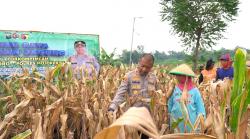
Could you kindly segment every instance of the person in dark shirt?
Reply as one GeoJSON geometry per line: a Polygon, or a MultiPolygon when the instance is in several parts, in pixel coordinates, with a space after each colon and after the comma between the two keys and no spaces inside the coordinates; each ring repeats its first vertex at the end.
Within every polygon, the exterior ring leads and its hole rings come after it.
{"type": "Polygon", "coordinates": [[[233,61],[231,59],[230,54],[227,53],[227,54],[221,56],[220,58],[221,68],[218,68],[216,74],[217,72],[216,77],[216,81],[219,80],[224,80],[224,78],[228,77],[229,79],[233,79],[234,71],[233,67],[232,66],[233,61]]]}

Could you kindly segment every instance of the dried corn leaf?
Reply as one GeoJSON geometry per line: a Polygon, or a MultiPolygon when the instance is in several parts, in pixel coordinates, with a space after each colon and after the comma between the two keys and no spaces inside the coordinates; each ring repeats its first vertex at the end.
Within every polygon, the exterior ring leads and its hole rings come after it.
{"type": "Polygon", "coordinates": [[[27,99],[31,99],[35,97],[34,96],[32,93],[33,92],[31,92],[27,89],[24,87],[23,88],[23,92],[27,98],[27,99]]]}
{"type": "Polygon", "coordinates": [[[222,117],[219,112],[219,111],[214,108],[213,108],[211,112],[213,121],[214,127],[215,132],[218,138],[219,139],[224,139],[225,133],[224,121],[223,121],[222,117]]]}
{"type": "Polygon", "coordinates": [[[86,115],[86,116],[88,119],[89,120],[93,120],[93,115],[90,109],[86,109],[84,110],[86,115]]]}
{"type": "Polygon", "coordinates": [[[61,117],[59,117],[62,111],[62,98],[58,99],[57,101],[50,105],[46,106],[46,108],[44,114],[44,120],[43,129],[46,130],[47,134],[47,136],[45,136],[49,139],[53,137],[53,130],[56,124],[59,122],[60,118],[61,117]]]}
{"type": "Polygon", "coordinates": [[[151,117],[149,112],[146,108],[142,107],[136,108],[138,107],[132,107],[126,112],[110,126],[99,133],[95,136],[95,139],[101,139],[116,138],[120,135],[118,134],[121,129],[121,127],[125,126],[132,127],[142,132],[150,137],[155,138],[159,138],[159,135],[156,127],[151,117]]]}
{"type": "Polygon", "coordinates": [[[50,83],[46,83],[46,84],[56,95],[57,96],[61,96],[61,93],[59,89],[57,89],[59,88],[54,85],[50,83]]]}
{"type": "Polygon", "coordinates": [[[168,127],[168,125],[166,124],[162,124],[161,131],[158,133],[161,135],[163,135],[167,129],[168,127]]]}
{"type": "Polygon", "coordinates": [[[8,129],[8,128],[5,130],[4,131],[0,136],[0,139],[5,139],[7,135],[8,129]]]}
{"type": "Polygon", "coordinates": [[[32,133],[30,129],[26,130],[26,131],[15,136],[10,139],[24,139],[30,136],[32,133]]]}
{"type": "Polygon", "coordinates": [[[16,116],[22,111],[23,111],[24,108],[27,107],[27,106],[30,102],[29,98],[28,100],[24,100],[19,103],[12,112],[6,115],[5,116],[4,120],[0,123],[0,132],[4,129],[5,129],[6,126],[9,122],[10,124],[10,121],[14,119],[12,118],[16,116]]]}
{"type": "Polygon", "coordinates": [[[0,101],[10,101],[12,98],[12,96],[4,96],[6,97],[2,97],[1,96],[0,101]]]}
{"type": "Polygon", "coordinates": [[[216,137],[208,135],[201,134],[187,133],[183,134],[185,133],[179,133],[177,134],[170,134],[161,136],[161,139],[216,139],[216,137]]]}
{"type": "Polygon", "coordinates": [[[34,138],[35,139],[45,139],[46,135],[47,135],[46,131],[43,130],[42,121],[43,121],[41,113],[35,113],[33,116],[33,118],[34,124],[32,128],[33,128],[34,138]]]}
{"type": "Polygon", "coordinates": [[[103,119],[104,121],[102,109],[99,109],[99,116],[98,121],[99,119],[96,130],[97,133],[101,131],[102,127],[101,126],[103,119]]]}
{"type": "Polygon", "coordinates": [[[67,135],[66,136],[67,130],[67,124],[68,114],[62,114],[64,115],[60,115],[60,122],[62,126],[61,125],[60,131],[62,138],[62,139],[66,139],[67,135]]]}

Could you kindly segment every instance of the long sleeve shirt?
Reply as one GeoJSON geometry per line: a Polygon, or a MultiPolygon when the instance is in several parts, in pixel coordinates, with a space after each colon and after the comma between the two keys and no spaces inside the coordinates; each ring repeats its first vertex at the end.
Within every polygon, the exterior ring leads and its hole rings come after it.
{"type": "MultiPolygon", "coordinates": [[[[143,98],[150,100],[149,90],[150,91],[155,91],[157,88],[157,77],[152,73],[151,72],[149,73],[145,76],[141,76],[137,70],[133,70],[133,71],[128,72],[125,76],[119,87],[113,100],[111,103],[109,108],[113,109],[113,110],[117,109],[118,106],[125,101],[125,97],[126,93],[129,97],[137,96],[139,95],[143,98]]],[[[139,103],[135,103],[134,106],[139,107],[141,106],[141,103],[137,102],[139,103]]],[[[149,103],[151,101],[148,101],[148,105],[149,103]]]]}
{"type": "MultiPolygon", "coordinates": [[[[204,116],[206,116],[204,104],[200,93],[198,89],[196,88],[194,88],[188,91],[188,101],[186,106],[188,111],[189,117],[192,124],[194,124],[196,120],[198,115],[201,114],[204,116]]],[[[182,91],[177,87],[176,86],[172,95],[168,101],[168,111],[170,114],[170,124],[172,125],[174,119],[176,120],[179,118],[185,118],[187,117],[183,117],[180,101],[182,95],[182,91]]],[[[177,126],[180,128],[180,132],[183,133],[184,133],[185,126],[184,128],[184,123],[183,121],[177,126]]],[[[187,127],[187,131],[190,132],[191,130],[191,128],[187,127]]]]}
{"type": "Polygon", "coordinates": [[[100,67],[99,63],[98,62],[95,57],[87,55],[81,56],[80,56],[75,55],[70,57],[70,61],[72,65],[72,67],[74,71],[74,74],[78,77],[76,78],[80,78],[80,72],[84,73],[84,71],[85,70],[87,71],[88,75],[88,76],[92,76],[93,72],[95,72],[97,74],[99,73],[100,67]],[[81,68],[86,68],[81,71],[80,70],[81,68]],[[94,71],[93,70],[94,67],[94,71]]]}

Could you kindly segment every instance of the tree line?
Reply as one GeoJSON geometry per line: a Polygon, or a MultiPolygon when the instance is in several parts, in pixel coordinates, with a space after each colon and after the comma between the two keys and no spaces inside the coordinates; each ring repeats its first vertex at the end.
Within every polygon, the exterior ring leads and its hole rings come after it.
{"type": "MultiPolygon", "coordinates": [[[[192,64],[193,60],[193,53],[187,53],[187,51],[180,51],[178,52],[174,51],[162,52],[155,50],[157,51],[152,52],[155,58],[155,64],[158,65],[176,65],[182,63],[187,63],[192,64]]],[[[101,51],[100,62],[100,64],[105,65],[107,65],[118,66],[122,64],[129,65],[130,59],[130,52],[131,51],[124,49],[120,55],[116,55],[115,49],[112,53],[108,54],[103,48],[101,51]]],[[[198,64],[205,64],[207,60],[211,58],[215,61],[218,61],[219,57],[224,54],[229,52],[232,57],[234,56],[234,50],[224,49],[226,48],[222,48],[218,50],[204,50],[206,49],[201,50],[197,58],[198,64]]],[[[138,46],[137,49],[132,51],[132,62],[133,64],[137,64],[140,57],[144,52],[144,47],[142,46],[138,46]]],[[[247,50],[249,54],[250,50],[247,50]]],[[[250,59],[250,56],[248,56],[248,59],[250,59]]]]}

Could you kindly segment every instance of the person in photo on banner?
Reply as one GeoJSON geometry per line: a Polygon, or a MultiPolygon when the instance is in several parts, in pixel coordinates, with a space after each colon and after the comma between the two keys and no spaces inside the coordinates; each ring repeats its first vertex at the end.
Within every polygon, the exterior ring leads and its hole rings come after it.
{"type": "Polygon", "coordinates": [[[76,52],[76,54],[72,56],[69,57],[68,61],[71,62],[74,74],[78,80],[79,79],[81,78],[81,72],[83,75],[83,77],[91,77],[95,74],[98,76],[100,70],[100,66],[96,58],[95,57],[88,54],[87,55],[86,45],[85,41],[79,40],[74,42],[74,48],[76,52]]]}

